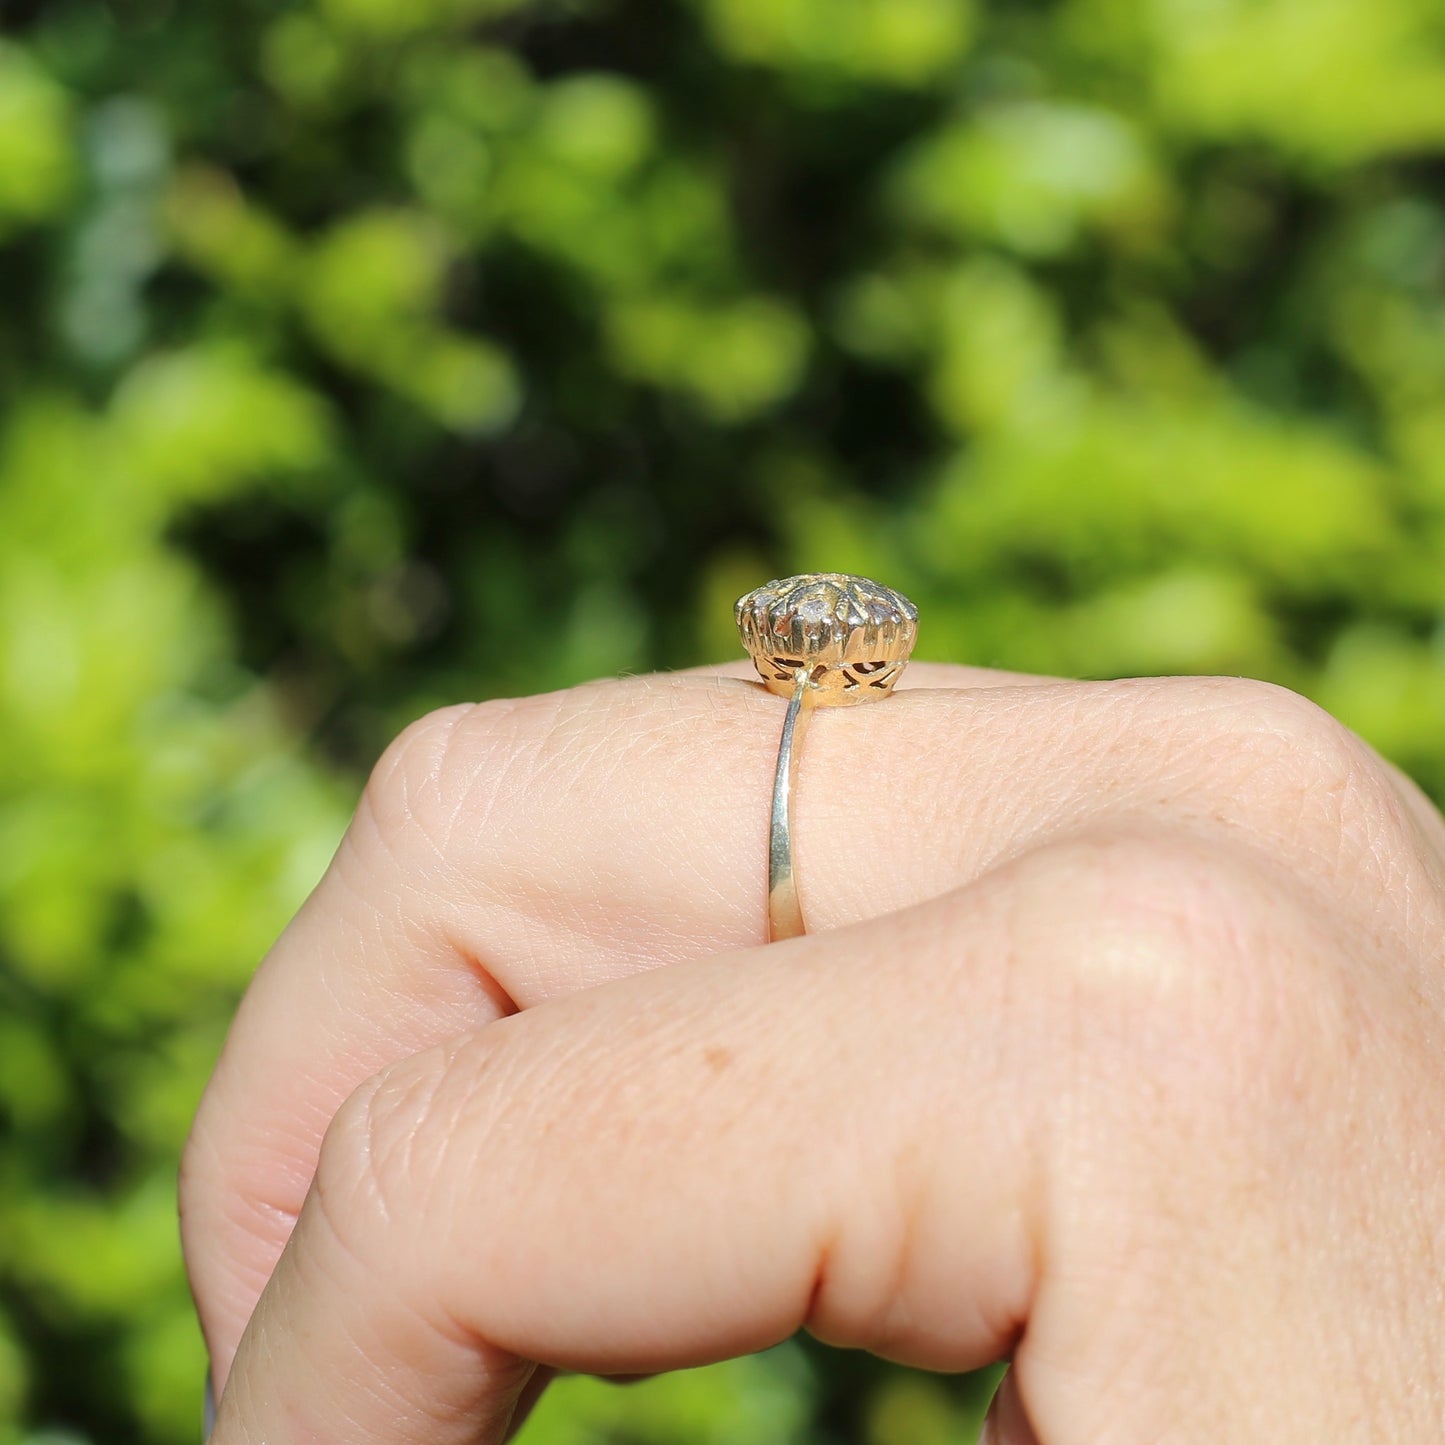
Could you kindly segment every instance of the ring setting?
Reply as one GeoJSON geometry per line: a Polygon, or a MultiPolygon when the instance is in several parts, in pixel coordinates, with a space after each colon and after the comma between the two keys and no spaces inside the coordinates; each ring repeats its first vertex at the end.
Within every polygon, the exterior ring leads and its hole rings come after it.
{"type": "Polygon", "coordinates": [[[774,580],[745,594],[735,604],[735,617],[742,642],[768,691],[789,698],[775,773],[769,847],[769,940],[797,937],[806,932],[796,886],[791,835],[791,807],[799,751],[811,711],[815,706],[847,706],[888,698],[905,666],[917,637],[918,608],[902,594],[862,576],[820,572],[774,580]]]}

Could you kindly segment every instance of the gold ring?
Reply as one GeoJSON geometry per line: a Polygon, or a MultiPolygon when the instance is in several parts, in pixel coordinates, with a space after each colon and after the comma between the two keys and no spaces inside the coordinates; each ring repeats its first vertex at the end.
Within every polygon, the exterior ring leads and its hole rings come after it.
{"type": "Polygon", "coordinates": [[[772,581],[743,595],[734,606],[741,640],[769,691],[789,698],[776,765],[770,827],[768,879],[769,941],[801,936],[805,931],[794,868],[790,818],[799,751],[813,706],[849,705],[886,698],[892,691],[916,642],[918,611],[903,594],[859,576],[823,572],[772,581]]]}

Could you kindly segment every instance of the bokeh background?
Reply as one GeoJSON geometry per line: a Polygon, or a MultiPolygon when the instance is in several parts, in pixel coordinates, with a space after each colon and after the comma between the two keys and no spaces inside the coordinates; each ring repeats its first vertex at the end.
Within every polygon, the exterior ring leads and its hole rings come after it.
{"type": "MultiPolygon", "coordinates": [[[[857,569],[904,588],[923,609],[922,655],[1084,675],[1207,670],[1272,677],[1316,697],[1440,793],[1445,785],[1445,12],[1435,0],[4,0],[0,28],[0,1445],[195,1441],[202,1358],[177,1258],[173,1171],[191,1111],[248,972],[328,860],[367,766],[395,729],[437,703],[734,655],[730,601],[764,578],[802,569],[857,569]]],[[[987,1382],[939,1380],[794,1343],[765,1357],[637,1387],[566,1383],[530,1427],[534,1442],[929,1444],[973,1438],[987,1382]]]]}

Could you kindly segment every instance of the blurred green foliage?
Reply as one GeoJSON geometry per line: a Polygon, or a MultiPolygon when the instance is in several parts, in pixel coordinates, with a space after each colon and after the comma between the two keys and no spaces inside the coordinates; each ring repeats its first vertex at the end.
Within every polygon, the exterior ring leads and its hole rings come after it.
{"type": "MultiPolygon", "coordinates": [[[[247,973],[324,865],[366,764],[400,724],[438,702],[735,654],[730,600],[765,577],[808,568],[859,569],[905,588],[923,609],[922,655],[1091,675],[1187,669],[1268,675],[1317,697],[1437,790],[1445,787],[1445,23],[1435,0],[214,0],[11,0],[0,59],[0,1444],[195,1439],[202,1360],[175,1251],[172,1172],[191,1110],[247,973]]],[[[970,1437],[984,1384],[940,1381],[793,1344],[765,1357],[624,1390],[566,1381],[528,1427],[539,1442],[932,1442],[970,1437]]]]}

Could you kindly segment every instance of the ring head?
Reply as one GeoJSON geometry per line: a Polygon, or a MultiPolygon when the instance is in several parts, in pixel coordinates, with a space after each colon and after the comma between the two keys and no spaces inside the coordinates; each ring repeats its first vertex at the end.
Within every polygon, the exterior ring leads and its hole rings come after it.
{"type": "Polygon", "coordinates": [[[847,705],[886,697],[892,690],[912,650],[917,634],[918,609],[902,594],[866,578],[847,574],[828,573],[803,575],[772,581],[747,593],[736,602],[735,615],[742,642],[768,689],[790,697],[802,673],[816,705],[847,705]]]}

